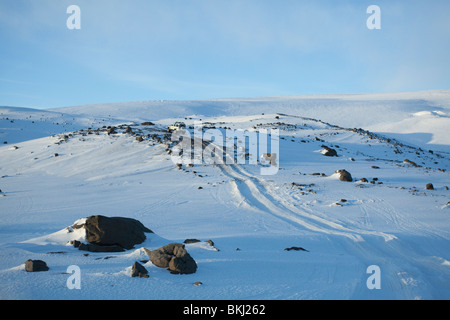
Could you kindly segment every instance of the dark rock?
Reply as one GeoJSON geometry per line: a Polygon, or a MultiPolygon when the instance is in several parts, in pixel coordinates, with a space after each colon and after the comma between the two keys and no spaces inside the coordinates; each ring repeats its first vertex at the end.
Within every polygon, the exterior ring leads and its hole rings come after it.
{"type": "Polygon", "coordinates": [[[139,263],[137,262],[135,262],[132,267],[131,276],[132,277],[141,277],[148,278],[148,272],[146,268],[139,263]]]}
{"type": "Polygon", "coordinates": [[[45,261],[39,260],[32,260],[30,259],[25,262],[25,269],[27,272],[31,272],[48,271],[49,269],[45,261]]]}
{"type": "Polygon", "coordinates": [[[404,159],[404,163],[408,163],[414,166],[415,167],[421,167],[418,165],[414,162],[407,159],[404,159]]]}
{"type": "Polygon", "coordinates": [[[343,181],[347,181],[349,182],[353,181],[353,179],[350,173],[347,171],[343,169],[341,170],[334,171],[339,175],[339,180],[343,181]]]}
{"type": "Polygon", "coordinates": [[[150,251],[146,249],[147,254],[149,255],[150,259],[151,262],[158,267],[164,268],[168,268],[169,266],[170,260],[172,259],[172,255],[170,254],[165,253],[159,250],[156,250],[150,251]]]}
{"type": "Polygon", "coordinates": [[[124,131],[123,133],[126,134],[127,133],[132,135],[133,133],[133,131],[130,126],[127,126],[124,131]]]}
{"type": "Polygon", "coordinates": [[[376,169],[380,169],[380,167],[378,166],[371,166],[371,168],[376,169]]]}
{"type": "Polygon", "coordinates": [[[368,183],[368,180],[365,178],[361,178],[360,181],[366,183],[368,183]]]}
{"type": "Polygon", "coordinates": [[[426,189],[429,190],[434,190],[434,187],[432,183],[428,183],[426,186],[426,189]]]}
{"type": "Polygon", "coordinates": [[[286,251],[290,251],[292,250],[299,251],[304,251],[309,252],[309,251],[301,247],[298,247],[294,246],[292,247],[283,249],[286,251]]]}
{"type": "Polygon", "coordinates": [[[136,141],[140,142],[144,141],[144,138],[141,136],[137,136],[136,139],[136,141]]]}
{"type": "Polygon", "coordinates": [[[152,263],[159,267],[168,268],[172,273],[179,274],[188,274],[195,273],[197,269],[197,265],[195,261],[189,254],[186,250],[184,244],[178,243],[172,243],[152,251],[145,249],[145,250],[149,256],[152,263]]]}
{"type": "Polygon", "coordinates": [[[323,145],[322,146],[324,149],[321,151],[323,155],[331,157],[334,156],[338,156],[336,150],[323,145]]]}
{"type": "Polygon", "coordinates": [[[154,125],[154,123],[150,122],[144,122],[140,124],[143,126],[150,125],[154,125]]]}
{"type": "MultiPolygon", "coordinates": [[[[86,231],[86,239],[90,244],[94,244],[100,246],[119,246],[125,249],[130,249],[134,247],[134,245],[139,244],[145,241],[146,237],[145,233],[153,233],[150,229],[146,228],[142,223],[135,219],[122,217],[107,217],[100,215],[96,215],[87,218],[83,226],[86,231]]],[[[108,252],[111,252],[111,248],[107,248],[108,252]]]]}
{"type": "Polygon", "coordinates": [[[96,252],[123,252],[124,248],[119,245],[107,245],[87,244],[81,243],[78,245],[78,249],[83,251],[96,252]]]}
{"type": "Polygon", "coordinates": [[[202,242],[200,241],[202,240],[194,239],[186,239],[183,243],[187,244],[192,243],[202,242]]]}

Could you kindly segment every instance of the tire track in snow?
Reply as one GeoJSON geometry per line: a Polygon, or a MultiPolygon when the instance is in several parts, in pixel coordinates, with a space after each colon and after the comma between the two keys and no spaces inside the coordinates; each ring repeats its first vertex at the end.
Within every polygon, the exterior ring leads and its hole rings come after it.
{"type": "Polygon", "coordinates": [[[286,199],[281,197],[275,193],[268,190],[263,184],[260,178],[255,177],[236,164],[227,165],[223,164],[218,165],[224,174],[231,178],[231,182],[236,196],[241,203],[245,203],[249,206],[270,214],[284,221],[297,226],[301,226],[312,231],[329,234],[344,236],[355,241],[364,241],[362,235],[374,235],[383,237],[386,241],[394,239],[395,236],[379,232],[346,227],[342,225],[317,216],[312,210],[300,209],[296,207],[286,199]]]}

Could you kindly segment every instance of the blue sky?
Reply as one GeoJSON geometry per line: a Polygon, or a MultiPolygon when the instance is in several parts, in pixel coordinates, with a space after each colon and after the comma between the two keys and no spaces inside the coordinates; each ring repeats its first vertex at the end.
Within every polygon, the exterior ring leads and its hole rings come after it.
{"type": "Polygon", "coordinates": [[[112,102],[152,100],[182,100],[239,97],[308,94],[411,91],[450,88],[450,0],[421,1],[333,0],[304,1],[300,0],[98,0],[0,0],[0,105],[46,108],[112,102]],[[81,8],[81,30],[70,30],[66,27],[67,7],[74,4],[81,8]],[[374,4],[381,8],[381,30],[370,30],[366,27],[367,7],[374,4]]]}

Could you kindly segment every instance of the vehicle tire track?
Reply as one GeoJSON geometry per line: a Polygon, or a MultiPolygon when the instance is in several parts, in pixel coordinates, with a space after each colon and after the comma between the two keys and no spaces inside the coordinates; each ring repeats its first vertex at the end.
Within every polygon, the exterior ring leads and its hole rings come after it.
{"type": "Polygon", "coordinates": [[[355,241],[363,241],[362,235],[374,235],[383,237],[386,241],[394,239],[396,237],[384,233],[353,228],[349,228],[335,222],[330,221],[315,215],[313,211],[304,208],[300,209],[296,207],[286,199],[267,189],[261,179],[253,176],[236,164],[227,165],[219,164],[218,166],[226,176],[230,178],[237,197],[240,203],[245,202],[251,207],[270,214],[284,221],[296,226],[300,226],[312,231],[329,234],[344,236],[355,241]]]}

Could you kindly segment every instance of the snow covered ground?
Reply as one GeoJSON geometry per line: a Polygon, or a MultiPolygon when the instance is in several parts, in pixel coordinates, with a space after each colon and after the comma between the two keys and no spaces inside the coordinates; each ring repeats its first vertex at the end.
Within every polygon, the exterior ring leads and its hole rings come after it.
{"type": "Polygon", "coordinates": [[[46,110],[0,107],[0,299],[450,299],[450,178],[450,89],[415,93],[307,96],[186,101],[153,101],[84,106],[46,110]],[[171,142],[164,139],[166,125],[182,120],[190,127],[200,121],[226,134],[225,128],[249,130],[278,129],[280,134],[277,174],[260,175],[261,165],[239,164],[177,166],[168,152],[171,142]],[[79,219],[97,214],[136,218],[153,231],[143,243],[123,253],[86,253],[66,244],[71,239],[83,240],[83,234],[70,232],[66,229],[79,219]],[[181,242],[190,238],[213,240],[216,250],[202,241],[185,246],[198,265],[197,273],[187,275],[175,275],[148,262],[142,262],[149,272],[149,279],[129,277],[134,261],[149,260],[144,248],[155,249],[170,242],[181,242]],[[67,267],[77,264],[81,271],[81,289],[69,290],[67,267]],[[47,272],[27,273],[23,263],[29,259],[45,260],[50,268],[47,272]],[[380,289],[368,289],[368,267],[374,265],[380,269],[380,289]],[[334,171],[342,169],[351,172],[353,182],[340,181],[334,171]],[[335,149],[338,157],[327,157],[322,152],[325,146],[335,149]],[[107,135],[107,126],[116,126],[116,133],[107,135]],[[128,124],[135,134],[123,133],[128,124]],[[307,250],[284,250],[296,246],[307,250]],[[156,125],[140,125],[150,120],[156,125]],[[136,135],[142,135],[143,141],[136,141],[136,135]],[[425,189],[432,182],[434,190],[425,189]]]}

